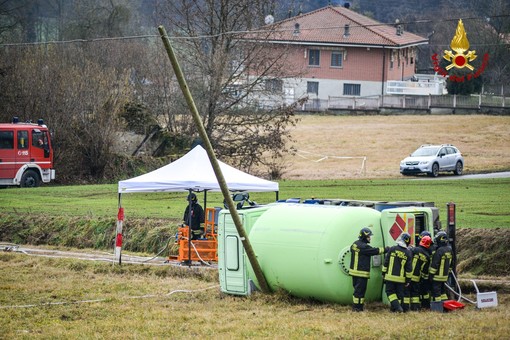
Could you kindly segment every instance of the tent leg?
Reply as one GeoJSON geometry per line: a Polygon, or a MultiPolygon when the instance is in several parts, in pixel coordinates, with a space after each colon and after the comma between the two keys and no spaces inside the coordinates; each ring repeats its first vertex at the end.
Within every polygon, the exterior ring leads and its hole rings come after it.
{"type": "Polygon", "coordinates": [[[188,228],[188,267],[191,267],[192,262],[191,259],[191,242],[192,234],[191,225],[192,213],[191,209],[192,205],[191,195],[192,191],[193,190],[189,189],[188,200],[188,222],[187,220],[188,228]]]}

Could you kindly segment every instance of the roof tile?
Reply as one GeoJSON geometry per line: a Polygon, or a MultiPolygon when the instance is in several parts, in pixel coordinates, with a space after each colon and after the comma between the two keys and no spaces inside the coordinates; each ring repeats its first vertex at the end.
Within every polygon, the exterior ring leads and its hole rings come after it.
{"type": "Polygon", "coordinates": [[[399,47],[424,44],[428,42],[427,38],[409,32],[405,32],[397,36],[396,29],[393,25],[384,24],[362,15],[346,8],[339,6],[328,6],[317,10],[290,18],[264,27],[275,29],[275,33],[270,35],[269,40],[285,42],[295,42],[307,44],[355,45],[370,45],[390,47],[399,47]],[[349,35],[344,35],[346,25],[349,25],[349,35]],[[296,24],[299,24],[299,34],[295,34],[296,24]]]}

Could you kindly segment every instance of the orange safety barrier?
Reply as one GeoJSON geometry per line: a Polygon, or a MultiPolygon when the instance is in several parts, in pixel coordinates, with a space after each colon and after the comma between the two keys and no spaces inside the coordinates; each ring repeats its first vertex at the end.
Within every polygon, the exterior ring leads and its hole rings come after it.
{"type": "Polygon", "coordinates": [[[218,261],[217,246],[217,237],[215,220],[216,214],[216,208],[206,208],[205,213],[204,234],[203,238],[194,240],[191,241],[191,251],[190,253],[189,234],[189,230],[188,226],[179,227],[178,237],[176,241],[179,244],[178,261],[189,261],[191,256],[191,261],[218,261]]]}

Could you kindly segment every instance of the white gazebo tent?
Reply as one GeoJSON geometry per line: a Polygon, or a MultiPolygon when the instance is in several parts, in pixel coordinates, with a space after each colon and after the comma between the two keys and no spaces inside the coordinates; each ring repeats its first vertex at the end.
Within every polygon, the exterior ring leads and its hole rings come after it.
{"type": "MultiPolygon", "coordinates": [[[[177,160],[169,164],[151,172],[127,180],[119,181],[118,186],[118,194],[138,192],[165,192],[188,191],[190,190],[199,192],[204,191],[221,191],[211,164],[205,149],[199,145],[185,155],[177,160]]],[[[278,183],[259,178],[236,169],[220,161],[218,161],[225,180],[230,191],[273,192],[279,192],[279,187],[278,183]]]]}
{"type": "MultiPolygon", "coordinates": [[[[120,263],[120,255],[122,243],[122,224],[124,217],[123,209],[121,206],[121,195],[125,193],[148,192],[168,192],[189,191],[202,192],[213,191],[217,192],[222,191],[220,187],[205,149],[198,145],[181,158],[167,165],[148,173],[129,179],[118,182],[119,204],[119,210],[117,224],[117,232],[115,256],[120,263]]],[[[269,192],[274,191],[278,200],[279,183],[259,178],[236,169],[220,161],[218,161],[225,180],[230,191],[269,192]]],[[[204,206],[206,203],[204,199],[204,206]]]]}

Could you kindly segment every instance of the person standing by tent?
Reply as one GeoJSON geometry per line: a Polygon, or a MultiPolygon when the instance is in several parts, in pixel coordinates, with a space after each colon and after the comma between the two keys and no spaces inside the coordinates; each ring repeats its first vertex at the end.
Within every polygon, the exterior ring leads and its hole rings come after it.
{"type": "Polygon", "coordinates": [[[187,197],[188,205],[185,210],[183,218],[184,224],[188,225],[191,229],[191,240],[197,239],[201,237],[204,231],[204,229],[201,225],[205,220],[204,210],[198,202],[196,194],[190,193],[187,197]]]}
{"type": "Polygon", "coordinates": [[[354,289],[352,310],[356,312],[360,312],[364,310],[364,297],[366,292],[368,280],[370,277],[370,271],[371,257],[375,255],[379,255],[384,253],[386,249],[382,247],[378,248],[372,247],[369,244],[373,233],[368,227],[364,227],[360,231],[357,241],[352,244],[350,249],[351,255],[349,274],[352,278],[353,287],[354,289]]]}

